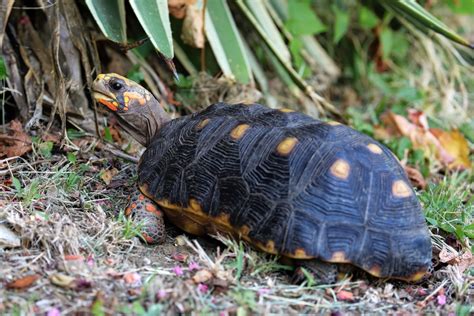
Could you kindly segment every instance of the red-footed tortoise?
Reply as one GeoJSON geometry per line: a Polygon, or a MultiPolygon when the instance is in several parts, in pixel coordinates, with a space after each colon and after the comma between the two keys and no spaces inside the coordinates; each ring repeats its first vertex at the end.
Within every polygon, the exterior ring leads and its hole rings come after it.
{"type": "Polygon", "coordinates": [[[135,82],[116,74],[100,74],[93,84],[94,97],[100,103],[108,107],[116,116],[120,125],[138,141],[147,147],[138,165],[138,185],[141,192],[132,196],[126,212],[146,221],[143,227],[143,237],[149,243],[163,242],[165,234],[162,210],[170,221],[188,233],[198,235],[220,232],[241,238],[262,251],[295,259],[295,264],[302,265],[324,281],[333,281],[335,263],[346,263],[360,268],[374,276],[416,281],[425,275],[431,264],[432,254],[430,236],[420,205],[401,165],[388,149],[371,138],[341,124],[319,121],[301,113],[283,109],[276,110],[257,104],[214,104],[200,112],[172,120],[151,93],[135,82]]]}

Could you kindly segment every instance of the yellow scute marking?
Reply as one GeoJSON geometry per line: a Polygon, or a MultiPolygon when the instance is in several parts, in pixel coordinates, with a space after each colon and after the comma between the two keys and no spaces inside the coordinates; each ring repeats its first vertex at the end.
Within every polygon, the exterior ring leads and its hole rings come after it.
{"type": "Polygon", "coordinates": [[[282,108],[278,110],[281,112],[288,113],[295,112],[294,110],[287,108],[282,108]]]}
{"type": "Polygon", "coordinates": [[[395,197],[408,197],[412,195],[412,191],[408,184],[403,180],[397,180],[393,183],[392,188],[392,192],[395,197]]]}
{"type": "Polygon", "coordinates": [[[201,129],[205,127],[209,122],[210,121],[207,117],[207,119],[205,119],[199,122],[196,127],[198,128],[196,129],[201,129]]]}
{"type": "Polygon", "coordinates": [[[334,162],[330,169],[331,174],[341,179],[347,179],[350,173],[350,166],[348,162],[342,159],[338,159],[338,160],[334,162]]]}
{"type": "Polygon", "coordinates": [[[328,261],[338,263],[348,262],[348,260],[346,258],[344,251],[337,251],[333,253],[331,259],[328,261]]]}
{"type": "Polygon", "coordinates": [[[330,121],[326,123],[332,126],[336,126],[343,125],[341,123],[334,121],[330,121]]]}
{"type": "Polygon", "coordinates": [[[287,137],[278,144],[277,149],[276,149],[279,154],[285,156],[289,155],[294,148],[298,142],[298,139],[295,137],[287,137]]]}
{"type": "Polygon", "coordinates": [[[230,136],[235,140],[239,139],[243,136],[250,126],[247,124],[241,124],[239,125],[238,125],[231,131],[230,136]]]}
{"type": "Polygon", "coordinates": [[[374,266],[367,271],[368,272],[372,275],[378,277],[382,276],[381,275],[381,267],[377,266],[374,266]]]}
{"type": "Polygon", "coordinates": [[[373,143],[371,143],[367,145],[367,148],[373,153],[377,154],[381,154],[383,152],[381,147],[380,147],[377,145],[373,143]]]}

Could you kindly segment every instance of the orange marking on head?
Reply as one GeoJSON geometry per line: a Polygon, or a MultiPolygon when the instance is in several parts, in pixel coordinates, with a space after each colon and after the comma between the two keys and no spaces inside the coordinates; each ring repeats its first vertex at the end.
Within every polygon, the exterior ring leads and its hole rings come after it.
{"type": "Polygon", "coordinates": [[[108,101],[104,99],[98,99],[99,102],[104,105],[108,107],[110,110],[115,111],[117,110],[118,105],[115,101],[113,102],[108,101]]]}
{"type": "Polygon", "coordinates": [[[412,195],[412,191],[411,189],[405,181],[401,180],[398,180],[394,182],[392,186],[392,192],[395,197],[408,197],[412,195]]]}
{"type": "Polygon", "coordinates": [[[348,178],[350,171],[350,166],[348,162],[342,159],[338,159],[333,164],[330,169],[331,174],[337,177],[337,178],[344,179],[344,180],[348,178]]]}
{"type": "Polygon", "coordinates": [[[123,93],[124,98],[128,98],[131,100],[137,100],[138,102],[141,106],[145,105],[147,101],[145,97],[142,95],[136,92],[131,91],[127,91],[123,93]]]}

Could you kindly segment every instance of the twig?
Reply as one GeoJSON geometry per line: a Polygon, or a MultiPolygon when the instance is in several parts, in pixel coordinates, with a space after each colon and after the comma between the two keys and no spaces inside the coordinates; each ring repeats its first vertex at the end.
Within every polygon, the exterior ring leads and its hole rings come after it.
{"type": "Polygon", "coordinates": [[[116,156],[132,162],[134,163],[138,163],[139,162],[139,158],[130,155],[121,150],[114,148],[110,145],[109,144],[105,144],[102,148],[107,151],[111,153],[116,156]]]}

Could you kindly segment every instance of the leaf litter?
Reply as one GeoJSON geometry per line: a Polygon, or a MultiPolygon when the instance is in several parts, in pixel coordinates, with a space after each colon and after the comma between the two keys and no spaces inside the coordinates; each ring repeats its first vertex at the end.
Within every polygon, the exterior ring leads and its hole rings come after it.
{"type": "Polygon", "coordinates": [[[291,284],[291,271],[272,256],[264,254],[226,237],[204,238],[183,235],[176,227],[168,224],[166,243],[158,246],[145,246],[136,236],[136,229],[122,214],[128,196],[135,188],[136,166],[102,150],[94,150],[93,140],[85,137],[73,163],[67,159],[67,152],[56,153],[48,161],[31,151],[27,162],[19,158],[9,160],[8,164],[12,171],[4,173],[1,186],[5,206],[0,211],[0,220],[22,238],[22,248],[6,248],[0,252],[0,314],[16,308],[33,313],[60,314],[78,312],[98,314],[108,311],[130,313],[139,306],[145,311],[160,310],[175,313],[198,313],[218,312],[224,315],[239,313],[349,313],[395,312],[423,313],[440,311],[453,312],[459,304],[468,304],[474,282],[473,277],[466,271],[472,263],[461,250],[446,244],[443,238],[437,237],[435,256],[439,262],[432,275],[421,284],[409,284],[391,280],[385,281],[364,276],[352,278],[342,275],[337,284],[309,286],[308,281],[301,285],[291,284]],[[12,174],[23,184],[21,196],[10,180],[12,174]],[[27,201],[25,197],[35,181],[37,194],[27,201]],[[114,170],[109,182],[103,179],[103,171],[114,170]],[[444,256],[443,247],[449,250],[450,257],[444,256]]]}

